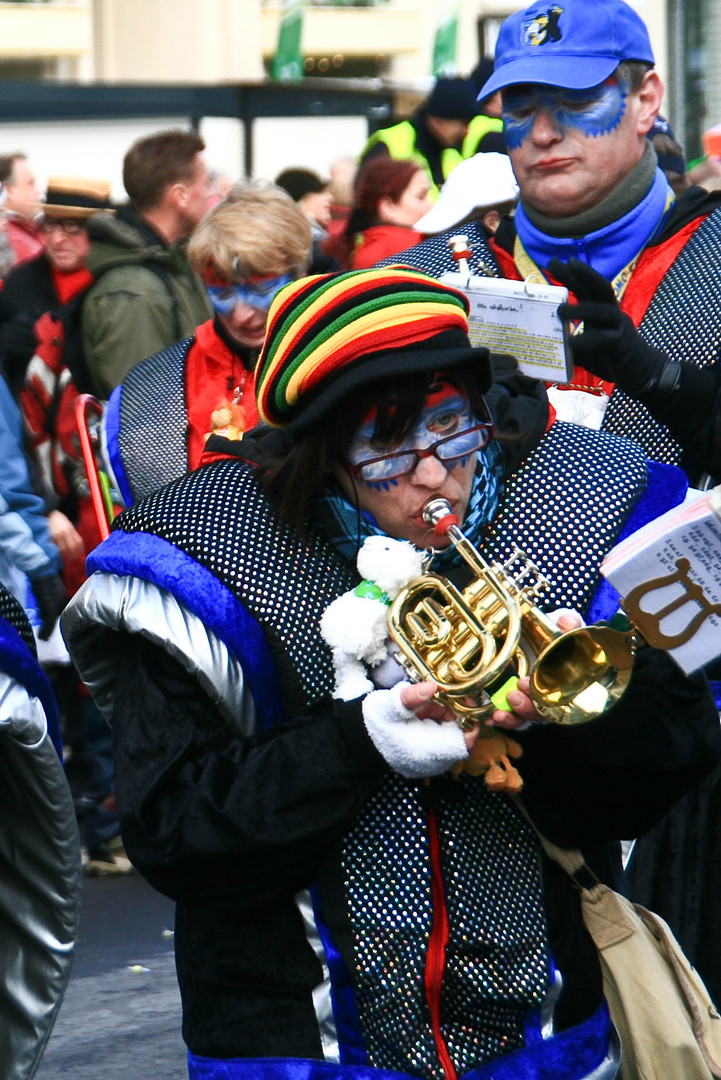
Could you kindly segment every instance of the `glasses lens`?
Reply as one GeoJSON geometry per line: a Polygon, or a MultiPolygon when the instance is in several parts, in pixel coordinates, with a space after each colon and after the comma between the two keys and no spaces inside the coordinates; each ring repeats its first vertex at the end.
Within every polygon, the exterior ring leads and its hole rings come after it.
{"type": "Polygon", "coordinates": [[[41,227],[44,233],[51,234],[55,229],[59,229],[70,236],[75,236],[80,234],[84,227],[80,222],[69,220],[46,219],[43,220],[41,227]]]}
{"type": "Polygon", "coordinates": [[[413,471],[417,462],[416,454],[412,452],[391,454],[376,460],[360,463],[358,467],[361,479],[368,483],[380,483],[398,478],[413,471]]]}
{"type": "Polygon", "coordinates": [[[476,452],[488,444],[490,436],[490,429],[486,426],[478,426],[460,432],[436,444],[436,456],[442,461],[455,460],[476,452]]]}
{"type": "MultiPolygon", "coordinates": [[[[430,448],[441,462],[454,461],[472,455],[487,445],[491,438],[492,428],[490,424],[482,424],[462,431],[435,443],[430,448]]],[[[358,474],[362,480],[368,483],[381,483],[399,478],[412,472],[417,466],[419,460],[418,451],[410,451],[387,455],[375,459],[357,463],[358,474]]]]}

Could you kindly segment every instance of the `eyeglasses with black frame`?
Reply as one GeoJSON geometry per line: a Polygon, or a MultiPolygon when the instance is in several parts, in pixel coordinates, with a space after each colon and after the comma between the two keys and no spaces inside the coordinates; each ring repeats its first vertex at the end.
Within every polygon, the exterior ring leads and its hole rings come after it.
{"type": "Polygon", "coordinates": [[[81,220],[66,218],[61,219],[55,218],[43,217],[40,221],[40,228],[42,232],[48,235],[52,234],[58,228],[68,236],[79,236],[86,228],[86,222],[81,220]]]}
{"type": "Polygon", "coordinates": [[[422,458],[435,457],[443,464],[456,461],[475,453],[487,446],[493,435],[493,421],[489,419],[438,440],[426,448],[411,448],[368,459],[357,463],[347,463],[348,469],[352,476],[369,483],[398,479],[413,472],[422,458]]]}

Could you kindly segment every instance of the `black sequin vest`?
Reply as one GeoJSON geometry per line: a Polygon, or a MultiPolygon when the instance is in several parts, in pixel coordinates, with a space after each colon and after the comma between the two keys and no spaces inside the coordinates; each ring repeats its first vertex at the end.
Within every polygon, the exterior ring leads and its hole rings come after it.
{"type": "MultiPolygon", "coordinates": [[[[523,1044],[526,1012],[541,1005],[552,977],[536,836],[504,796],[491,793],[479,778],[466,777],[434,798],[434,815],[448,929],[439,987],[440,1035],[459,1075],[523,1044]]],[[[355,999],[353,1014],[342,1023],[361,1025],[355,1041],[365,1047],[370,1064],[437,1080],[444,1078],[427,990],[429,947],[438,915],[438,895],[433,893],[427,788],[390,773],[343,840],[340,865],[351,944],[344,956],[355,999]]],[[[334,679],[329,655],[317,629],[326,605],[358,579],[356,574],[315,531],[306,542],[277,524],[246,466],[235,460],[201,468],[122,514],[114,526],[128,533],[149,531],[179,547],[216,575],[243,603],[261,625],[277,661],[286,708],[290,715],[331,691],[334,679]]],[[[646,485],[646,457],[636,445],[618,437],[557,423],[512,481],[485,552],[503,557],[515,541],[523,545],[553,583],[548,605],[585,608],[597,584],[600,562],[646,485]]]]}

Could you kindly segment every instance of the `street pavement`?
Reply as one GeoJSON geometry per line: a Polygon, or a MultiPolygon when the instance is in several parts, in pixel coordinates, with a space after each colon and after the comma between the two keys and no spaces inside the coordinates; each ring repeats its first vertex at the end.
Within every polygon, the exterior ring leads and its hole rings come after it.
{"type": "Polygon", "coordinates": [[[181,1010],[175,975],[172,937],[173,903],[150,888],[137,874],[119,878],[86,878],[79,940],[73,969],[61,1009],[36,1076],[37,1080],[127,1080],[131,1077],[145,1077],[160,1080],[187,1080],[186,1051],[180,1034],[181,1010]]]}

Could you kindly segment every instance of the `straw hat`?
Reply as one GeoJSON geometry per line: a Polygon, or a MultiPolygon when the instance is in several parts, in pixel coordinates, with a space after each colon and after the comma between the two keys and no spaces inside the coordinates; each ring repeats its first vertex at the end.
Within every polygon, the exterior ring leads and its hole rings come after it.
{"type": "Polygon", "coordinates": [[[110,182],[104,180],[69,177],[53,177],[48,180],[45,202],[38,206],[38,211],[43,214],[56,217],[84,219],[101,210],[110,210],[110,182]]]}

